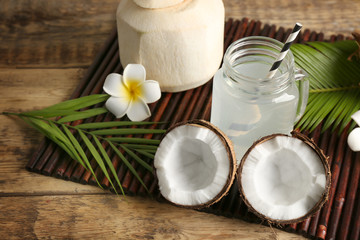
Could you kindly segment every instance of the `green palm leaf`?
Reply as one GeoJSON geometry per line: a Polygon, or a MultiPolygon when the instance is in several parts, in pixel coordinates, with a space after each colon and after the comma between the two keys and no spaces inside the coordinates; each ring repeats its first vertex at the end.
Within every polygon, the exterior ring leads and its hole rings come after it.
{"type": "Polygon", "coordinates": [[[151,139],[140,138],[122,137],[110,137],[109,140],[113,142],[126,143],[135,143],[146,144],[155,145],[159,145],[160,141],[161,140],[151,139]]]}
{"type": "Polygon", "coordinates": [[[131,149],[132,149],[136,150],[134,149],[149,150],[156,150],[157,148],[157,146],[148,145],[138,144],[124,144],[122,145],[131,149]]]}
{"type": "Polygon", "coordinates": [[[108,128],[124,126],[144,125],[160,124],[159,123],[151,122],[141,122],[123,121],[114,121],[110,122],[103,122],[85,123],[77,125],[78,128],[83,129],[93,129],[104,128],[108,128]]]}
{"type": "Polygon", "coordinates": [[[134,149],[135,151],[142,155],[151,159],[154,159],[155,155],[143,150],[139,149],[134,149]]]}
{"type": "MultiPolygon", "coordinates": [[[[92,155],[100,167],[103,172],[107,174],[106,168],[104,171],[104,163],[100,156],[100,155],[95,148],[91,142],[85,134],[81,131],[79,131],[79,133],[82,139],[86,145],[92,155]]],[[[95,179],[99,186],[101,186],[101,184],[99,183],[97,178],[96,175],[92,169],[90,169],[95,179]]],[[[109,181],[111,182],[110,178],[109,181]]]]}
{"type": "MultiPolygon", "coordinates": [[[[104,147],[96,137],[97,136],[92,135],[93,138],[96,144],[102,155],[104,160],[106,161],[107,165],[110,169],[110,171],[113,175],[115,179],[118,184],[123,195],[125,194],[119,179],[117,175],[116,171],[104,147]]],[[[105,165],[102,165],[102,169],[105,175],[109,181],[113,188],[116,193],[117,193],[116,188],[113,184],[109,175],[106,170],[105,165]]]]}
{"type": "Polygon", "coordinates": [[[89,160],[90,156],[93,158],[108,180],[115,192],[117,192],[113,179],[119,187],[122,193],[125,194],[120,181],[117,175],[116,171],[105,147],[107,144],[114,151],[144,187],[147,191],[147,188],[135,169],[129,161],[130,159],[138,163],[140,167],[148,171],[153,172],[153,170],[149,163],[140,158],[134,151],[152,160],[154,155],[151,153],[156,150],[160,142],[159,140],[149,139],[138,137],[134,138],[126,136],[119,136],[117,135],[144,134],[161,134],[166,130],[149,128],[136,128],[137,125],[152,125],[152,127],[160,123],[150,122],[141,122],[119,121],[87,123],[81,123],[75,126],[69,122],[87,119],[108,112],[106,108],[102,107],[94,107],[108,99],[108,95],[102,94],[97,95],[92,95],[59,103],[41,110],[37,110],[23,113],[10,113],[4,112],[5,115],[14,115],[19,117],[29,124],[55,143],[61,148],[72,158],[77,161],[87,170],[91,172],[99,186],[102,187],[97,178],[89,160]],[[126,156],[118,149],[122,149],[126,156]],[[89,156],[84,152],[88,150],[89,156]]]}
{"type": "Polygon", "coordinates": [[[75,153],[77,152],[75,160],[76,159],[85,169],[89,169],[86,167],[90,165],[87,158],[85,153],[82,148],[80,144],[70,131],[66,126],[67,125],[62,124],[62,127],[64,131],[73,145],[76,150],[75,153]],[[86,166],[85,164],[84,162],[86,162],[86,166]]]}
{"type": "Polygon", "coordinates": [[[125,151],[126,152],[132,157],[137,160],[137,162],[143,166],[145,168],[151,172],[153,171],[153,168],[146,162],[139,157],[132,151],[123,145],[120,145],[125,151]]]}
{"type": "MultiPolygon", "coordinates": [[[[146,134],[162,134],[166,130],[147,128],[136,128],[135,125],[152,125],[157,124],[152,122],[139,122],[117,121],[94,123],[83,123],[73,126],[68,123],[72,121],[87,119],[107,112],[107,108],[99,107],[93,107],[107,100],[109,96],[105,94],[97,94],[67,101],[39,110],[22,113],[2,113],[8,115],[16,115],[50,139],[65,151],[72,158],[76,160],[96,177],[89,160],[80,142],[81,141],[104,174],[116,192],[116,189],[111,179],[115,179],[124,195],[124,191],[115,169],[103,144],[108,144],[116,154],[145,188],[148,189],[128,159],[136,161],[140,167],[152,172],[150,164],[140,158],[138,154],[148,158],[153,159],[160,140],[137,138],[117,135],[146,134]],[[53,117],[61,117],[54,120],[53,117]]],[[[308,104],[304,116],[297,122],[297,127],[311,131],[322,122],[323,131],[332,126],[334,130],[339,125],[340,133],[351,120],[351,115],[360,108],[360,63],[348,61],[347,57],[356,50],[357,46],[354,41],[344,41],[335,43],[316,42],[304,44],[295,44],[291,47],[297,65],[309,74],[310,88],[308,104]]]]}
{"type": "Polygon", "coordinates": [[[323,121],[322,132],[331,127],[333,131],[339,126],[341,132],[348,125],[351,120],[351,115],[355,112],[360,109],[360,61],[350,61],[347,59],[357,48],[355,41],[341,41],[336,43],[312,42],[304,44],[295,44],[290,48],[294,55],[296,64],[303,69],[309,74],[309,82],[310,87],[308,103],[306,110],[302,118],[298,122],[296,127],[305,130],[313,131],[323,121]]]}
{"type": "Polygon", "coordinates": [[[91,131],[92,134],[99,135],[120,135],[139,134],[159,134],[167,132],[165,131],[167,130],[157,129],[152,129],[134,128],[123,128],[119,129],[104,129],[91,131]]]}
{"type": "Polygon", "coordinates": [[[135,169],[125,157],[119,150],[112,142],[108,141],[109,145],[112,147],[115,152],[119,157],[125,164],[131,172],[138,180],[144,187],[148,192],[148,189],[145,184],[140,177],[135,169]]]}
{"type": "Polygon", "coordinates": [[[62,135],[59,136],[58,132],[54,129],[50,127],[47,123],[41,120],[34,118],[28,118],[21,116],[20,117],[31,126],[36,129],[40,132],[45,136],[54,142],[66,152],[71,158],[76,159],[77,159],[75,154],[69,148],[67,144],[65,144],[62,135]]]}
{"type": "Polygon", "coordinates": [[[103,102],[109,98],[109,95],[105,94],[93,94],[95,95],[86,96],[79,98],[65,101],[40,110],[36,110],[28,112],[26,112],[26,114],[36,116],[41,116],[45,117],[48,116],[48,117],[63,116],[65,112],[66,113],[70,113],[80,109],[84,108],[103,102]],[[50,113],[53,116],[49,116],[50,113]]]}
{"type": "Polygon", "coordinates": [[[102,114],[107,112],[107,109],[105,108],[92,108],[94,109],[90,109],[83,111],[73,113],[75,114],[68,115],[57,121],[60,123],[70,122],[73,121],[80,120],[88,118],[102,114]]]}

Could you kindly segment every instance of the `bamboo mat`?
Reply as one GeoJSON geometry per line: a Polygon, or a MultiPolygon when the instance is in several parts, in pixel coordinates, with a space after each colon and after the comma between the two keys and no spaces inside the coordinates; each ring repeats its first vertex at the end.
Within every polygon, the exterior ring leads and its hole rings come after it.
{"type": "MultiPolygon", "coordinates": [[[[298,233],[310,238],[331,239],[359,239],[360,225],[360,193],[359,189],[360,161],[360,153],[353,153],[346,144],[347,128],[341,133],[336,132],[332,133],[328,131],[321,133],[321,125],[310,135],[329,157],[332,175],[332,184],[329,199],[322,209],[313,216],[300,223],[296,224],[276,226],[284,230],[298,233]]],[[[180,121],[192,119],[204,119],[209,120],[210,116],[212,89],[212,80],[208,83],[195,89],[177,93],[164,93],[159,101],[150,105],[152,115],[149,121],[160,121],[168,123],[156,127],[167,128],[172,124],[180,121]]],[[[48,140],[44,139],[26,166],[28,170],[34,172],[80,183],[97,185],[95,179],[81,166],[71,159],[58,147],[48,140]]],[[[114,72],[121,73],[123,69],[119,61],[119,55],[116,31],[114,31],[90,67],[86,75],[70,98],[75,98],[92,94],[101,93],[104,80],[108,74],[114,72]]],[[[291,29],[278,28],[273,25],[263,25],[258,21],[251,21],[245,18],[240,21],[230,19],[225,22],[225,49],[234,41],[242,37],[259,35],[271,37],[283,42],[290,33],[291,29]]],[[[240,198],[235,179],[228,195],[219,202],[207,209],[200,210],[229,217],[239,218],[254,222],[261,222],[258,218],[250,212],[240,198]]],[[[112,161],[122,184],[127,194],[138,195],[147,195],[146,190],[119,159],[109,150],[112,161]]],[[[159,193],[155,176],[140,166],[135,162],[131,163],[150,191],[150,194],[161,201],[162,199],[159,193]]],[[[323,34],[304,29],[297,39],[298,42],[315,41],[324,41],[323,34]]],[[[96,162],[92,159],[91,163],[101,184],[105,188],[110,188],[108,181],[96,166],[96,162]]],[[[104,114],[86,120],[86,122],[93,122],[114,120],[111,114],[104,114]]],[[[337,35],[325,40],[329,41],[344,40],[343,35],[337,35]]],[[[138,137],[160,139],[159,135],[133,136],[138,137]]],[[[75,125],[81,123],[78,121],[71,124],[75,125]]],[[[151,160],[145,159],[148,163],[152,164],[151,160]]]]}

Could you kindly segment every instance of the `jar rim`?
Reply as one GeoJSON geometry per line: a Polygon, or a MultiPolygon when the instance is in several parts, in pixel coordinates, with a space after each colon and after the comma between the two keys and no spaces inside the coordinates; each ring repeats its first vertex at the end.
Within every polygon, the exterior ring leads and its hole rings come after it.
{"type": "Polygon", "coordinates": [[[283,69],[286,67],[284,72],[275,76],[272,78],[267,78],[266,76],[263,78],[257,78],[250,76],[245,75],[233,68],[233,64],[231,61],[233,57],[241,54],[241,51],[249,51],[249,46],[262,46],[265,48],[260,48],[256,50],[270,57],[274,58],[274,62],[280,52],[284,44],[277,40],[272,38],[261,36],[251,36],[242,38],[232,43],[227,49],[224,55],[223,62],[224,73],[231,79],[233,84],[237,84],[240,82],[245,82],[248,84],[272,84],[277,83],[285,87],[290,84],[290,77],[293,73],[294,65],[294,58],[290,49],[281,63],[283,69]]]}

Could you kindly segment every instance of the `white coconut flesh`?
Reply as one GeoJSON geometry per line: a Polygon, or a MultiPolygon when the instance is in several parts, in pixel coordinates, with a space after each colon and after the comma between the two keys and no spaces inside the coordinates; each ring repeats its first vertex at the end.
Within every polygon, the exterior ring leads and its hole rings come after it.
{"type": "Polygon", "coordinates": [[[350,117],[358,124],[356,125],[359,125],[360,127],[360,110],[356,112],[350,117]]]}
{"type": "Polygon", "coordinates": [[[160,192],[166,199],[178,205],[187,206],[193,206],[206,204],[217,196],[221,192],[228,181],[230,169],[231,167],[227,150],[224,146],[224,142],[218,135],[208,128],[188,124],[179,126],[168,132],[161,142],[155,155],[154,164],[158,180],[160,192]]]}
{"type": "MultiPolygon", "coordinates": [[[[358,127],[354,129],[353,129],[348,136],[348,144],[351,150],[356,151],[360,151],[360,128],[358,127]]],[[[357,124],[359,127],[360,125],[360,111],[356,111],[351,117],[357,124]]]]}
{"type": "Polygon", "coordinates": [[[255,146],[243,161],[244,161],[241,173],[241,185],[244,195],[251,206],[259,213],[270,219],[284,221],[298,219],[304,216],[319,202],[323,195],[326,187],[326,171],[319,156],[311,147],[299,139],[293,137],[283,136],[276,136],[276,137],[255,146]]]}

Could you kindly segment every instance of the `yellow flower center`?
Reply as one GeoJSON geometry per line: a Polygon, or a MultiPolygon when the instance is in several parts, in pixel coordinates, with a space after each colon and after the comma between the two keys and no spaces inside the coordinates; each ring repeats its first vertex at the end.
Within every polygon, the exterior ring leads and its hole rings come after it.
{"type": "Polygon", "coordinates": [[[128,79],[127,82],[127,90],[126,95],[129,101],[130,100],[135,101],[139,100],[139,98],[143,96],[143,92],[139,81],[135,79],[128,79]]]}

